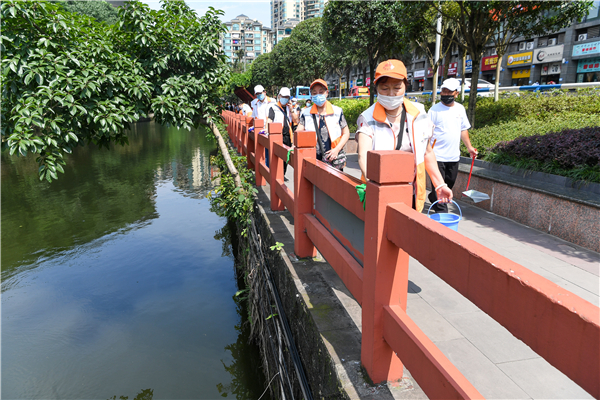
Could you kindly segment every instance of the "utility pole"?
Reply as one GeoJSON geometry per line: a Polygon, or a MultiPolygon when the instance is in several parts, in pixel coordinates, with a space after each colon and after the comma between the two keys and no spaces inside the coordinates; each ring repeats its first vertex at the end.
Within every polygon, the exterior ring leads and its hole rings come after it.
{"type": "MultiPolygon", "coordinates": [[[[441,13],[438,13],[437,25],[436,30],[436,39],[434,63],[438,64],[439,57],[440,53],[440,47],[441,37],[440,33],[442,26],[442,18],[441,13]]],[[[437,94],[437,87],[439,72],[439,64],[433,77],[432,98],[432,105],[436,104],[437,94]]]]}

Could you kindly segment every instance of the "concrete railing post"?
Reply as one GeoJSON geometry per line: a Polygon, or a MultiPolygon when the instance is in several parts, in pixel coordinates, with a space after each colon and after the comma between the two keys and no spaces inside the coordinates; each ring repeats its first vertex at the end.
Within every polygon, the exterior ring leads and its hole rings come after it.
{"type": "Polygon", "coordinates": [[[270,187],[271,209],[273,211],[281,211],[285,209],[285,207],[283,203],[276,193],[276,184],[278,179],[282,181],[284,180],[283,171],[283,161],[275,156],[273,149],[275,143],[283,144],[282,129],[282,123],[268,123],[268,129],[269,147],[268,151],[270,174],[270,187]]]}
{"type": "Polygon", "coordinates": [[[265,178],[261,175],[260,168],[261,164],[265,159],[265,150],[264,146],[260,143],[259,138],[259,130],[255,130],[254,132],[255,136],[255,166],[254,164],[255,172],[255,178],[256,186],[265,186],[266,182],[265,178]]]}
{"type": "Polygon", "coordinates": [[[305,158],[311,158],[316,159],[316,133],[308,130],[294,133],[294,155],[292,165],[294,172],[294,209],[292,213],[294,218],[294,251],[297,257],[312,257],[316,256],[316,249],[306,232],[305,222],[303,214],[312,214],[314,194],[313,193],[313,184],[304,177],[304,173],[303,162],[305,158]]]}
{"type": "Polygon", "coordinates": [[[236,147],[238,154],[241,154],[242,150],[241,149],[241,137],[242,121],[244,117],[240,115],[238,115],[237,120],[236,140],[236,147]]]}
{"type": "Polygon", "coordinates": [[[255,157],[255,163],[256,161],[256,145],[258,132],[263,129],[264,124],[264,120],[256,120],[253,124],[255,128],[252,136],[248,131],[247,136],[247,162],[248,168],[254,170],[255,166],[251,159],[251,154],[254,153],[255,157]],[[261,126],[258,125],[260,121],[261,126]]]}
{"type": "Polygon", "coordinates": [[[403,365],[383,337],[383,306],[400,305],[405,311],[408,285],[408,255],[386,239],[386,230],[391,229],[403,229],[399,226],[386,226],[386,212],[388,204],[401,202],[412,206],[414,170],[414,157],[412,153],[393,151],[369,151],[367,157],[366,211],[365,216],[362,325],[361,361],[373,382],[377,383],[401,379],[403,375],[403,365]]]}

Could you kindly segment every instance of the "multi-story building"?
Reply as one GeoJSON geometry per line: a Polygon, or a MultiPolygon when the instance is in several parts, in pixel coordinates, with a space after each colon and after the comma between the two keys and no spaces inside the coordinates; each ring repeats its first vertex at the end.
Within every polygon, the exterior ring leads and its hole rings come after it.
{"type": "MultiPolygon", "coordinates": [[[[496,79],[496,69],[500,68],[500,86],[519,86],[535,84],[600,82],[600,1],[595,1],[586,17],[568,27],[553,33],[537,37],[518,37],[509,47],[507,52],[503,57],[501,65],[498,65],[498,55],[492,43],[485,49],[481,63],[479,78],[494,84],[496,79]]],[[[408,66],[409,79],[412,83],[412,90],[431,89],[433,84],[433,75],[428,60],[414,53],[413,63],[408,66]]],[[[447,56],[448,76],[462,77],[463,72],[459,56],[458,49],[452,49],[447,56]]],[[[469,58],[463,75],[471,79],[472,66],[469,58]]]]}
{"type": "Polygon", "coordinates": [[[322,17],[325,4],[329,1],[327,0],[304,0],[304,10],[305,8],[304,20],[309,19],[315,17],[322,17]]]}
{"type": "Polygon", "coordinates": [[[260,21],[251,19],[245,15],[241,14],[230,21],[225,23],[227,27],[227,32],[221,37],[220,44],[225,54],[232,63],[240,56],[244,63],[251,63],[258,55],[270,52],[273,45],[273,37],[271,29],[262,25],[260,21]]]}
{"type": "Polygon", "coordinates": [[[274,33],[273,42],[275,44],[291,34],[291,30],[300,22],[315,17],[319,17],[323,15],[324,7],[328,0],[271,0],[271,26],[274,33]]]}

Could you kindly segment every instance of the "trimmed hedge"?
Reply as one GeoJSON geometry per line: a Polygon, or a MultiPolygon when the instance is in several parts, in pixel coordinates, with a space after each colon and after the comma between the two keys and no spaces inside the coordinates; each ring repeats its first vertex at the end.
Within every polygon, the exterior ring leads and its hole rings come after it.
{"type": "Polygon", "coordinates": [[[356,132],[357,128],[357,124],[356,123],[358,118],[362,112],[369,108],[369,98],[362,98],[360,99],[330,99],[330,102],[335,105],[342,108],[345,117],[349,127],[350,132],[356,132]]]}
{"type": "MultiPolygon", "coordinates": [[[[472,146],[478,149],[480,158],[486,159],[491,149],[499,143],[513,140],[519,137],[526,137],[536,135],[542,135],[554,132],[558,132],[568,129],[579,129],[587,127],[595,127],[600,126],[600,111],[594,114],[588,114],[577,112],[566,112],[551,116],[544,119],[528,118],[522,118],[516,121],[510,121],[477,129],[470,130],[470,138],[472,146]]],[[[461,142],[461,154],[468,157],[468,152],[465,146],[461,142]]]]}
{"type": "Polygon", "coordinates": [[[520,168],[529,169],[566,176],[574,179],[600,183],[600,127],[587,127],[582,129],[567,129],[560,132],[543,135],[523,136],[511,141],[498,143],[492,150],[488,157],[489,161],[510,165],[520,168]]]}

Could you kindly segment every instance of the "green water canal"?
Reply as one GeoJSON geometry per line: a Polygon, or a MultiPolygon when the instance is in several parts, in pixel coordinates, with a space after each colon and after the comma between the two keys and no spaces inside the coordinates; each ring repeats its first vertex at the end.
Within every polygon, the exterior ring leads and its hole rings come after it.
{"type": "Polygon", "coordinates": [[[212,212],[205,196],[209,189],[211,174],[209,156],[216,146],[207,140],[203,131],[188,132],[140,122],[129,136],[130,145],[107,150],[80,146],[70,158],[64,174],[54,183],[39,182],[34,158],[17,158],[2,153],[1,179],[2,279],[1,316],[1,398],[6,399],[213,399],[223,398],[258,399],[267,385],[260,373],[258,349],[248,344],[247,313],[233,296],[239,290],[226,221],[212,212]]]}

